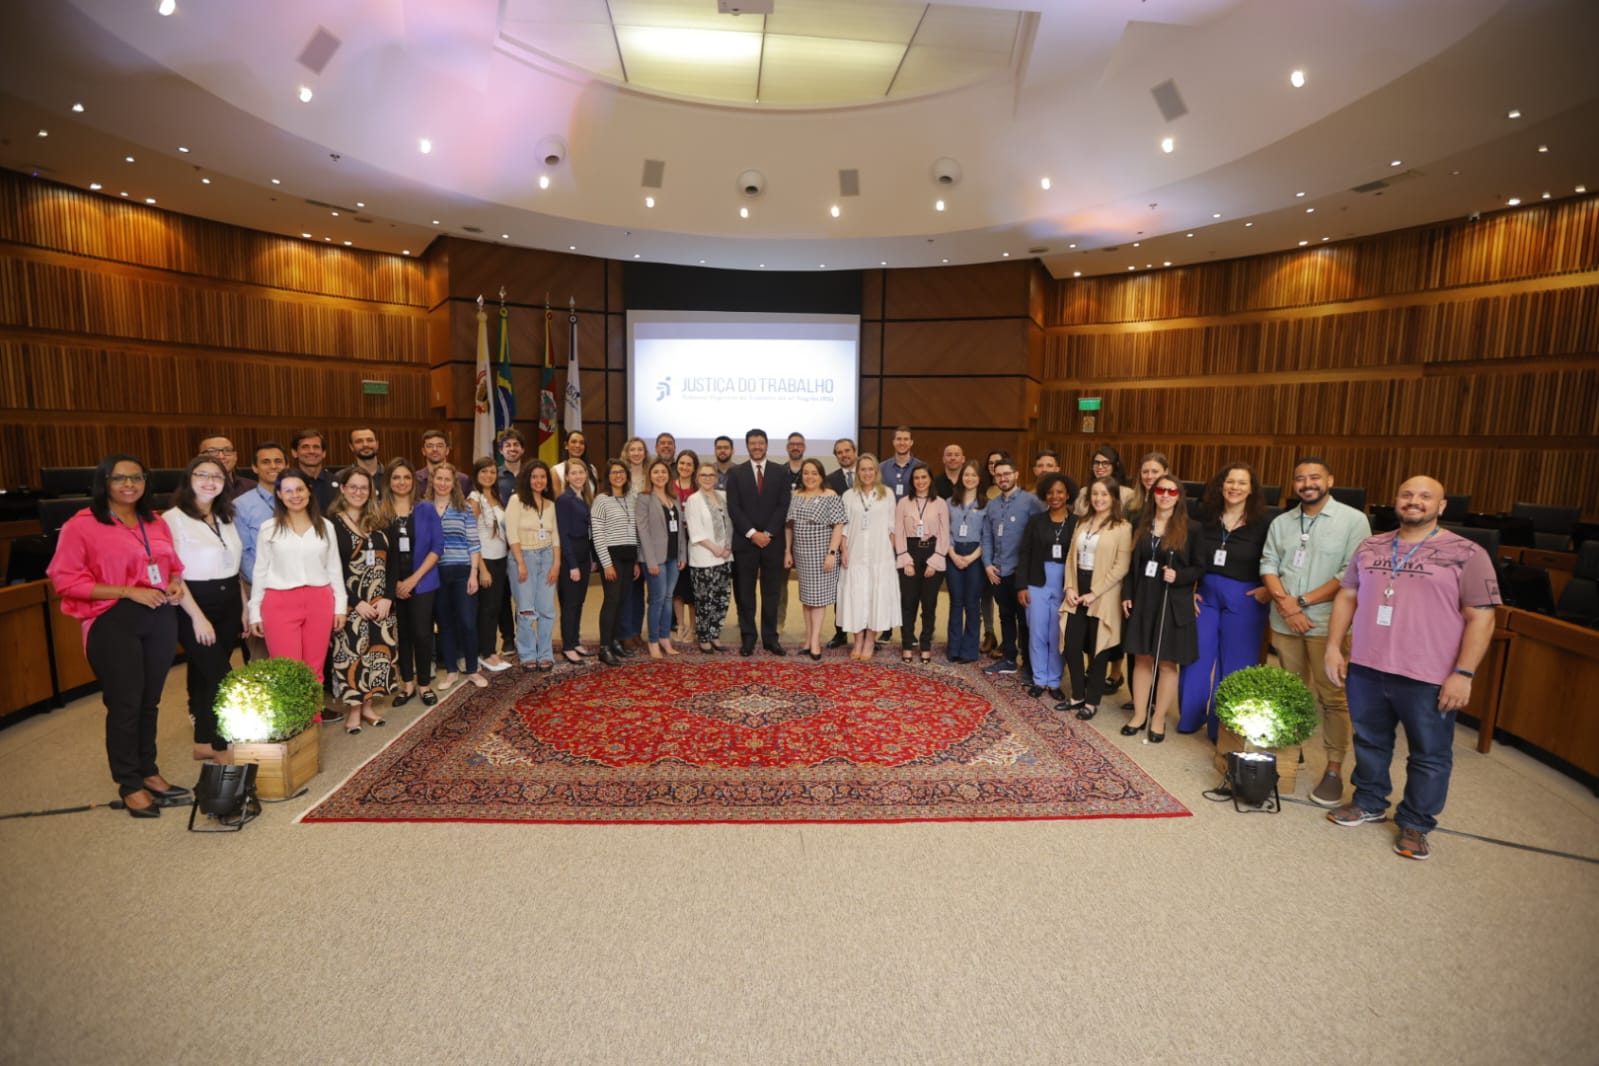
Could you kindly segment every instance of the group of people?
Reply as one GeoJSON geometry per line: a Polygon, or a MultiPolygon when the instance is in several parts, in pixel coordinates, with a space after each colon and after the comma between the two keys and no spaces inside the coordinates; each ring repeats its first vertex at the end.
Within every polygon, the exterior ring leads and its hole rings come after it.
{"type": "MultiPolygon", "coordinates": [[[[156,517],[140,460],[109,455],[95,470],[90,506],[64,524],[50,571],[67,613],[83,620],[86,654],[104,690],[108,760],[130,815],[152,818],[189,795],[162,776],[155,759],[155,709],[179,639],[189,654],[188,693],[196,759],[231,761],[212,706],[236,646],[306,662],[342,709],[347,733],[385,724],[373,701],[433,703],[460,680],[484,688],[493,670],[553,670],[557,614],[565,662],[616,665],[645,649],[653,659],[680,655],[672,636],[691,634],[701,653],[718,654],[730,598],[736,603],[741,655],[788,653],[779,640],[792,569],[804,618],[804,655],[821,660],[827,608],[834,610],[833,646],[869,661],[896,624],[904,663],[932,661],[937,596],[947,579],[946,660],[1020,676],[1030,694],[1089,721],[1124,673],[1132,682],[1124,734],[1161,742],[1174,708],[1179,732],[1209,731],[1220,766],[1241,741],[1218,725],[1211,706],[1219,680],[1262,659],[1267,628],[1281,664],[1306,679],[1322,715],[1327,770],[1310,794],[1342,826],[1377,820],[1387,801],[1395,722],[1408,728],[1412,766],[1400,817],[1405,854],[1420,858],[1447,787],[1450,727],[1488,640],[1497,593],[1491,563],[1472,543],[1438,528],[1443,489],[1428,478],[1407,480],[1398,500],[1401,531],[1373,538],[1365,515],[1331,497],[1332,472],[1319,457],[1298,461],[1292,479],[1297,505],[1272,519],[1254,469],[1231,462],[1209,480],[1194,521],[1165,455],[1145,454],[1130,477],[1115,447],[1096,448],[1083,487],[1061,471],[1052,450],[1034,456],[1030,492],[1010,454],[992,450],[981,465],[950,444],[938,472],[914,455],[912,430],[898,426],[886,461],[838,439],[831,472],[790,433],[786,462],[769,459],[767,433],[753,428],[743,438],[748,461],[734,463],[732,438],[718,437],[706,462],[660,433],[653,449],[635,436],[598,471],[579,431],[568,435],[561,464],[530,459],[520,431],[503,434],[499,454],[457,470],[444,432],[425,433],[422,462],[380,461],[373,429],[350,433],[351,465],[330,470],[325,437],[312,429],[253,449],[253,480],[238,476],[236,448],[225,437],[204,440],[167,510],[156,517]],[[581,614],[596,570],[602,595],[597,646],[583,645],[581,614]],[[1353,744],[1355,797],[1345,804],[1343,767],[1353,744]],[[1343,636],[1356,633],[1347,662],[1343,636]]],[[[1283,758],[1278,773],[1292,790],[1298,758],[1283,758]]]]}

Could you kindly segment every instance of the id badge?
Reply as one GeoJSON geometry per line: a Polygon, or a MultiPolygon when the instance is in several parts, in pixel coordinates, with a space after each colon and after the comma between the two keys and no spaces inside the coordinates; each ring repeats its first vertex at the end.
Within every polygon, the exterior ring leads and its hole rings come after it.
{"type": "Polygon", "coordinates": [[[1300,568],[1304,566],[1306,558],[1306,550],[1300,547],[1294,554],[1292,560],[1292,565],[1296,568],[1300,568]]]}
{"type": "Polygon", "coordinates": [[[996,538],[1002,538],[1006,527],[1003,523],[1001,523],[996,525],[995,530],[995,534],[996,538]]]}
{"type": "Polygon", "coordinates": [[[549,534],[547,530],[543,528],[539,528],[536,533],[536,540],[541,544],[548,540],[549,534]]]}
{"type": "Polygon", "coordinates": [[[902,497],[904,492],[904,483],[896,483],[895,490],[896,497],[902,497]]]}
{"type": "Polygon", "coordinates": [[[922,523],[918,523],[915,528],[915,535],[917,539],[926,539],[925,525],[922,523]]]}
{"type": "Polygon", "coordinates": [[[1152,559],[1147,562],[1144,574],[1145,578],[1153,578],[1158,575],[1159,565],[1157,561],[1152,559]]]}
{"type": "Polygon", "coordinates": [[[1054,544],[1051,546],[1052,552],[1051,556],[1053,560],[1060,560],[1063,558],[1062,553],[1062,546],[1059,544],[1054,544]]]}
{"type": "Polygon", "coordinates": [[[958,536],[964,540],[968,535],[968,528],[966,523],[962,522],[958,528],[958,536]]]}
{"type": "Polygon", "coordinates": [[[147,567],[147,578],[153,588],[160,589],[165,586],[159,565],[151,562],[147,567]]]}
{"type": "Polygon", "coordinates": [[[409,553],[411,548],[410,542],[410,538],[408,534],[403,534],[399,537],[398,550],[403,553],[409,553]]]}
{"type": "Polygon", "coordinates": [[[1219,549],[1214,552],[1213,559],[1213,565],[1220,567],[1225,565],[1227,553],[1225,549],[1219,549]]]}
{"type": "Polygon", "coordinates": [[[376,562],[376,554],[374,549],[368,548],[364,554],[365,565],[368,567],[374,566],[376,562]]]}
{"type": "Polygon", "coordinates": [[[1392,605],[1386,604],[1378,605],[1376,616],[1376,625],[1391,628],[1393,615],[1393,609],[1392,605]]]}
{"type": "Polygon", "coordinates": [[[675,534],[679,528],[678,522],[675,517],[668,522],[668,531],[675,534]]]}

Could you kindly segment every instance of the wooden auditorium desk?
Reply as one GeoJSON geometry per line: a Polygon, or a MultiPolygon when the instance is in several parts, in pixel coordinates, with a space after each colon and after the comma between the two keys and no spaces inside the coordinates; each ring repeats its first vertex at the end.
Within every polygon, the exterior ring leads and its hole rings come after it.
{"type": "Polygon", "coordinates": [[[1503,607],[1496,609],[1495,637],[1480,668],[1471,703],[1465,711],[1480,718],[1479,752],[1489,752],[1495,728],[1526,741],[1593,776],[1599,776],[1599,658],[1599,631],[1575,625],[1544,615],[1503,607]]]}

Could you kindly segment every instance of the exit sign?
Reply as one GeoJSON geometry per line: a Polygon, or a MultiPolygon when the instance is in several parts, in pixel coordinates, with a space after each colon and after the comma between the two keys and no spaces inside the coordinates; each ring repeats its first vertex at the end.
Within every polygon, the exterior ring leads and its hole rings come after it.
{"type": "Polygon", "coordinates": [[[1097,411],[1101,409],[1101,398],[1097,397],[1079,397],[1077,401],[1077,406],[1079,411],[1097,411]]]}

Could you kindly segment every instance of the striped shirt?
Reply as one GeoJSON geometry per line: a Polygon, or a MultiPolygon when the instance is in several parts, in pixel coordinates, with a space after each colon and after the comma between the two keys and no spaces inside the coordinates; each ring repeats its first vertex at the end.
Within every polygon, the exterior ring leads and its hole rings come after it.
{"type": "Polygon", "coordinates": [[[609,550],[611,546],[637,545],[638,539],[634,509],[634,496],[630,493],[623,497],[606,494],[595,498],[590,514],[591,540],[602,567],[612,567],[609,550]]]}
{"type": "Polygon", "coordinates": [[[462,565],[471,565],[471,555],[481,554],[481,547],[478,535],[477,520],[470,510],[450,507],[441,513],[440,518],[443,534],[443,548],[439,562],[439,566],[462,565]]]}

